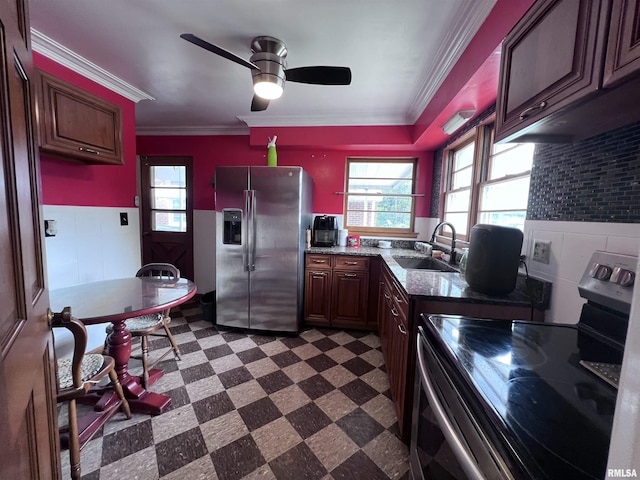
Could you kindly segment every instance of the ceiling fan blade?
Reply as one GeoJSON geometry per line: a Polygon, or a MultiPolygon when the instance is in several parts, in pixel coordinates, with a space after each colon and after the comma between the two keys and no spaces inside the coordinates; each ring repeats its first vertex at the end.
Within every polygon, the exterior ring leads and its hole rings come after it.
{"type": "Polygon", "coordinates": [[[311,66],[307,67],[300,67],[285,70],[286,81],[302,83],[324,85],[349,85],[351,82],[351,70],[347,67],[321,66],[311,66]]]}
{"type": "Polygon", "coordinates": [[[262,111],[266,110],[268,106],[270,101],[267,99],[262,98],[254,94],[251,105],[251,111],[262,111]]]}
{"type": "Polygon", "coordinates": [[[252,69],[259,70],[259,68],[254,64],[240,57],[229,51],[205,41],[190,33],[184,33],[179,36],[185,40],[209,51],[243,66],[252,69]]]}

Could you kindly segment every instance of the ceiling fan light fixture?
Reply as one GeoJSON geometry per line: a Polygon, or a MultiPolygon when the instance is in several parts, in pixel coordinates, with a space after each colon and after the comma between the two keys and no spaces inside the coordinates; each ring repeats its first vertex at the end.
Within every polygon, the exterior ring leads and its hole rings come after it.
{"type": "Polygon", "coordinates": [[[275,99],[280,98],[283,92],[283,85],[279,82],[274,82],[270,80],[257,80],[254,76],[254,93],[258,96],[265,99],[271,100],[275,99]]]}
{"type": "Polygon", "coordinates": [[[455,113],[442,127],[445,134],[450,135],[456,131],[461,127],[477,112],[474,108],[469,110],[462,110],[455,113]]]}

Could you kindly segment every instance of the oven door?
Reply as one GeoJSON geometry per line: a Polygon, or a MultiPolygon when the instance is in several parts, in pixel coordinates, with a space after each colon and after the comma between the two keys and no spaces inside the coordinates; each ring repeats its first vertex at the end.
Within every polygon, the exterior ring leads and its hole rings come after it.
{"type": "Polygon", "coordinates": [[[492,479],[509,479],[513,478],[497,459],[495,453],[486,439],[436,355],[421,325],[417,337],[417,355],[410,453],[410,466],[414,480],[441,479],[447,478],[479,480],[492,479]]]}

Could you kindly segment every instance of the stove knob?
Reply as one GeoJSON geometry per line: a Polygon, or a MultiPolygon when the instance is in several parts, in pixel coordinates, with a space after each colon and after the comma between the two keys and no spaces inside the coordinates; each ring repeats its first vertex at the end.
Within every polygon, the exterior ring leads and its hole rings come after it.
{"type": "Polygon", "coordinates": [[[614,267],[613,271],[609,280],[610,282],[615,283],[619,283],[622,273],[626,270],[624,270],[620,267],[614,267]]]}
{"type": "Polygon", "coordinates": [[[635,273],[631,271],[627,270],[622,270],[622,272],[620,276],[620,278],[617,283],[624,287],[628,287],[633,285],[634,283],[635,277],[635,273]]]}
{"type": "Polygon", "coordinates": [[[603,280],[604,281],[609,280],[610,276],[611,278],[612,271],[611,267],[604,265],[598,265],[598,266],[595,270],[593,277],[599,280],[603,280]]]}

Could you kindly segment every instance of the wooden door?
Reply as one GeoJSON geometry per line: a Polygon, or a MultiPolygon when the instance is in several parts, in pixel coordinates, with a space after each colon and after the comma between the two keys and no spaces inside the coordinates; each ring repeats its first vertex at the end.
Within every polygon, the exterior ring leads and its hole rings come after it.
{"type": "Polygon", "coordinates": [[[334,271],[332,278],[332,291],[331,322],[332,326],[347,328],[353,327],[358,328],[365,327],[367,322],[368,291],[369,279],[368,273],[352,271],[334,271]]]}
{"type": "Polygon", "coordinates": [[[0,2],[0,107],[2,119],[0,125],[0,265],[2,271],[0,293],[0,436],[3,445],[0,449],[0,479],[47,479],[60,477],[60,469],[56,414],[52,341],[47,317],[48,295],[45,282],[39,198],[39,168],[34,131],[33,108],[34,77],[31,52],[27,1],[0,2]]]}
{"type": "MultiPolygon", "coordinates": [[[[155,262],[168,262],[179,268],[182,277],[194,280],[193,253],[193,184],[192,157],[175,157],[141,156],[140,160],[141,186],[143,264],[155,262]]],[[[211,248],[215,248],[215,237],[211,237],[211,248]]]]}
{"type": "Polygon", "coordinates": [[[565,107],[573,102],[597,91],[599,86],[603,55],[596,55],[599,40],[598,27],[606,16],[603,10],[607,3],[600,0],[542,0],[535,3],[509,34],[502,45],[501,69],[496,114],[496,140],[505,140],[548,115],[565,107]]]}
{"type": "Polygon", "coordinates": [[[610,88],[640,74],[640,0],[616,0],[613,4],[605,69],[603,83],[603,87],[610,88]]]}
{"type": "Polygon", "coordinates": [[[305,323],[309,325],[320,326],[330,326],[331,286],[331,270],[311,270],[307,269],[305,273],[305,294],[304,317],[305,323]]]}

